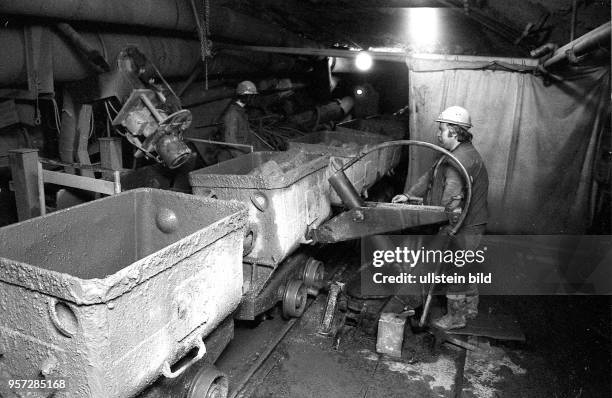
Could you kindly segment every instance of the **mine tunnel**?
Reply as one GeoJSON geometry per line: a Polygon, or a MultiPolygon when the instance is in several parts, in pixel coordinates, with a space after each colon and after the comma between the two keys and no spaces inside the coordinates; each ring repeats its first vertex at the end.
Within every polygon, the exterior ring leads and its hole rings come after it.
{"type": "Polygon", "coordinates": [[[0,11],[0,398],[213,398],[241,397],[612,398],[612,277],[610,29],[611,1],[565,0],[1,0],[0,11]]]}

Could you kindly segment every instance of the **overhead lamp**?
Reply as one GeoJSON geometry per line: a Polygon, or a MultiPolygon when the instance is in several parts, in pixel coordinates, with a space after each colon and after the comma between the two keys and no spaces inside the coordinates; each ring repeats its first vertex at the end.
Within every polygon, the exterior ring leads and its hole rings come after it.
{"type": "Polygon", "coordinates": [[[357,54],[357,55],[355,59],[355,64],[357,68],[361,71],[365,71],[369,70],[372,66],[373,62],[371,55],[366,52],[362,51],[357,54]]]}
{"type": "Polygon", "coordinates": [[[420,46],[426,46],[434,44],[438,40],[439,32],[439,16],[438,9],[434,8],[427,8],[411,8],[407,10],[408,14],[407,22],[407,26],[409,30],[409,36],[413,45],[420,46]]]}

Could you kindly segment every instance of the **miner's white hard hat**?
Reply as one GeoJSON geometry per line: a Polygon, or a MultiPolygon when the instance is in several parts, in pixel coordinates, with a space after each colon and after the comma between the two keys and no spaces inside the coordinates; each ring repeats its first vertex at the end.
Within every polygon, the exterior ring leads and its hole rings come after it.
{"type": "Polygon", "coordinates": [[[451,106],[446,109],[440,114],[436,120],[436,122],[441,122],[458,125],[468,129],[472,127],[470,114],[465,108],[458,106],[451,106]]]}
{"type": "Polygon", "coordinates": [[[253,82],[247,80],[241,82],[237,85],[236,92],[237,95],[249,95],[258,94],[257,88],[253,82]]]}

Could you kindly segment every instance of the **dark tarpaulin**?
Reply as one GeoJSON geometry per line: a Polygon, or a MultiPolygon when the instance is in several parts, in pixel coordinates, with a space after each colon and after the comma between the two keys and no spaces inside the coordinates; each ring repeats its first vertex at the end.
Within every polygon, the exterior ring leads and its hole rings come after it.
{"type": "MultiPolygon", "coordinates": [[[[472,116],[474,144],[482,155],[490,175],[489,202],[490,218],[487,230],[491,233],[539,234],[584,233],[591,221],[590,201],[594,160],[597,144],[610,113],[610,66],[573,68],[563,72],[563,81],[546,86],[542,78],[519,66],[507,67],[496,62],[494,70],[490,70],[491,62],[477,62],[419,59],[409,59],[410,129],[411,139],[436,142],[437,125],[434,120],[442,110],[451,105],[459,105],[468,109],[472,116]]],[[[435,155],[433,151],[411,148],[411,166],[408,173],[407,186],[413,182],[432,165],[435,155]]]]}

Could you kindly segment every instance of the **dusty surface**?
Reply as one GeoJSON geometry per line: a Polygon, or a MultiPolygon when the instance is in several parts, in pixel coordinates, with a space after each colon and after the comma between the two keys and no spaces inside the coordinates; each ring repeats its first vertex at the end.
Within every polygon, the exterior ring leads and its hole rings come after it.
{"type": "MultiPolygon", "coordinates": [[[[315,302],[259,370],[245,391],[243,396],[262,397],[418,397],[451,397],[458,352],[444,348],[438,356],[427,356],[420,359],[414,364],[381,356],[375,352],[375,337],[366,335],[357,328],[349,328],[342,335],[336,349],[333,340],[316,334],[316,329],[325,303],[324,296],[315,302]]],[[[409,351],[406,356],[414,357],[409,351]]],[[[223,366],[223,358],[218,365],[223,366]]]]}
{"type": "MultiPolygon", "coordinates": [[[[526,343],[475,340],[482,350],[480,354],[466,353],[463,349],[446,344],[432,350],[433,337],[425,333],[418,334],[406,333],[402,358],[398,360],[381,356],[375,352],[376,337],[354,327],[345,328],[340,336],[339,342],[317,335],[316,330],[325,302],[325,297],[319,297],[285,337],[238,395],[245,397],[377,397],[546,398],[612,398],[610,379],[612,359],[610,332],[612,314],[609,297],[483,297],[480,309],[495,314],[510,314],[518,319],[527,337],[526,343]],[[461,380],[461,391],[457,391],[457,380],[461,380]]],[[[234,389],[244,374],[287,323],[278,316],[247,328],[239,324],[234,340],[216,364],[230,375],[230,390],[234,389]]],[[[353,259],[347,258],[347,246],[332,252],[328,262],[336,261],[350,270],[353,259]]]]}

